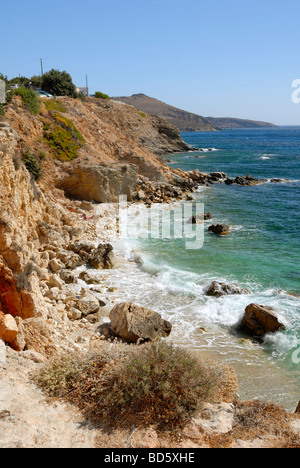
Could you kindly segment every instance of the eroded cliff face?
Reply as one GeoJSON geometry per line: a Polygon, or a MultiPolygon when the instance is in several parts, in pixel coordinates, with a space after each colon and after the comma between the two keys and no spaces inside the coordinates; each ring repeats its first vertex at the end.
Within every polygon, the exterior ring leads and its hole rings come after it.
{"type": "Polygon", "coordinates": [[[56,245],[69,242],[80,235],[81,228],[72,215],[58,200],[48,194],[42,192],[38,186],[33,180],[20,158],[20,149],[22,145],[18,133],[6,123],[0,123],[0,185],[0,309],[6,314],[25,319],[46,314],[45,304],[39,286],[39,279],[44,277],[47,273],[40,251],[42,246],[49,243],[56,245]]]}

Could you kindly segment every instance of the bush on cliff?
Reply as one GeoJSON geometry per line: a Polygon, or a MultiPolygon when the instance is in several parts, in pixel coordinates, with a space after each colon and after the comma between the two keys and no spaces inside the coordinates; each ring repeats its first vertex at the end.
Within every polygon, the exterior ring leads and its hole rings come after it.
{"type": "Polygon", "coordinates": [[[94,96],[99,99],[108,99],[109,101],[110,97],[108,95],[98,91],[96,91],[94,96]]]}
{"type": "Polygon", "coordinates": [[[33,90],[21,87],[14,90],[13,93],[14,94],[21,97],[23,101],[25,108],[32,114],[36,115],[40,113],[40,103],[39,99],[37,95],[33,90]]]}
{"type": "Polygon", "coordinates": [[[22,159],[25,166],[28,171],[34,179],[36,181],[40,180],[43,174],[42,166],[36,155],[32,154],[28,148],[24,153],[22,159]]]}
{"type": "Polygon", "coordinates": [[[108,427],[157,424],[162,428],[181,426],[193,417],[202,402],[213,399],[220,384],[220,369],[216,366],[212,366],[201,362],[189,352],[183,349],[164,342],[151,343],[135,348],[131,348],[120,357],[107,356],[98,354],[81,360],[76,356],[63,358],[45,367],[37,378],[38,384],[52,396],[60,396],[77,405],[84,413],[86,417],[96,425],[104,425],[108,427]]]}

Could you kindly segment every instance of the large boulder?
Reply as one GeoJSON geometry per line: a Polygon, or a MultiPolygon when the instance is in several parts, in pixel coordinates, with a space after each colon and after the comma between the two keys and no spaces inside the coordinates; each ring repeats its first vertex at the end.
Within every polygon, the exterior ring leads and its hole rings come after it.
{"type": "Polygon", "coordinates": [[[251,290],[243,288],[238,285],[234,283],[230,284],[228,284],[221,282],[213,281],[208,288],[206,292],[206,295],[216,297],[220,297],[226,295],[234,295],[251,294],[251,290]]]}
{"type": "Polygon", "coordinates": [[[18,333],[18,327],[16,322],[13,316],[9,314],[5,314],[2,312],[0,312],[0,340],[2,340],[5,342],[11,343],[16,337],[18,333]]]}
{"type": "Polygon", "coordinates": [[[253,335],[261,337],[268,333],[274,333],[280,330],[284,330],[285,326],[279,320],[275,309],[268,306],[264,306],[256,304],[251,304],[246,308],[244,316],[241,323],[243,329],[247,332],[253,335]]]}
{"type": "Polygon", "coordinates": [[[68,176],[62,179],[57,183],[57,187],[63,190],[69,196],[75,197],[81,200],[94,201],[98,203],[115,203],[119,201],[119,195],[127,195],[128,199],[132,200],[132,194],[137,184],[138,176],[138,166],[131,164],[114,164],[112,165],[84,166],[78,167],[70,171],[68,176]]]}
{"type": "Polygon", "coordinates": [[[120,303],[114,307],[110,313],[111,327],[113,332],[118,336],[129,342],[146,341],[152,341],[162,337],[167,337],[171,332],[172,327],[171,323],[163,319],[160,314],[144,307],[142,307],[129,303],[120,303]]]}

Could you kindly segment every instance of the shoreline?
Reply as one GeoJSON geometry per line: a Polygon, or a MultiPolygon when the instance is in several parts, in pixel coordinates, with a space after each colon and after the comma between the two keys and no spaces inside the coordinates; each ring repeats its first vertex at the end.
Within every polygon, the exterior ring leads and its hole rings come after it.
{"type": "MultiPolygon", "coordinates": [[[[157,288],[157,281],[154,274],[143,268],[142,259],[143,251],[131,252],[131,260],[129,251],[125,252],[120,250],[120,242],[115,235],[113,242],[110,237],[106,238],[106,242],[111,242],[117,257],[117,265],[111,270],[103,270],[98,274],[104,278],[104,284],[109,288],[118,288],[109,295],[111,300],[110,306],[125,300],[141,306],[148,307],[158,312],[173,323],[173,330],[168,340],[178,345],[183,346],[195,351],[205,359],[211,359],[224,362],[232,367],[237,373],[240,386],[241,398],[248,400],[259,398],[279,404],[287,410],[292,412],[298,401],[298,392],[295,377],[284,368],[283,364],[269,355],[261,345],[233,334],[231,328],[215,324],[199,323],[199,332],[195,334],[195,326],[191,327],[187,335],[182,332],[182,327],[187,326],[187,311],[183,322],[174,318],[167,309],[177,307],[189,310],[194,307],[192,298],[187,302],[185,298],[173,294],[169,291],[157,288]],[[142,291],[143,286],[146,282],[149,292],[142,291]]],[[[140,203],[131,203],[130,207],[134,210],[139,210],[140,203]]],[[[174,200],[173,205],[168,205],[168,210],[182,202],[174,200]]],[[[251,303],[251,295],[247,301],[251,303]]],[[[110,320],[107,313],[106,321],[110,320]]],[[[157,204],[163,207],[165,204],[157,204]]]]}

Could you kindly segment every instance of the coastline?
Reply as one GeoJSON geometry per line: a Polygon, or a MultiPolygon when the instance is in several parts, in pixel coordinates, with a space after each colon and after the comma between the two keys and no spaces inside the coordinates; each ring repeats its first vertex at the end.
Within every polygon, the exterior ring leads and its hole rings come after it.
{"type": "MultiPolygon", "coordinates": [[[[215,323],[204,322],[201,316],[195,316],[195,296],[189,297],[176,292],[175,288],[167,288],[160,282],[159,273],[153,271],[143,264],[143,251],[141,246],[125,245],[116,240],[106,239],[113,244],[118,260],[114,269],[101,272],[109,288],[119,288],[111,294],[112,303],[123,301],[130,302],[153,309],[169,320],[173,325],[173,330],[168,340],[179,346],[195,351],[201,359],[207,359],[225,363],[234,369],[238,377],[240,389],[239,393],[242,400],[260,399],[266,401],[273,401],[292,413],[298,403],[298,386],[292,371],[284,368],[283,364],[270,356],[260,344],[247,337],[242,337],[235,333],[235,327],[221,326],[215,323]]],[[[251,297],[245,296],[243,301],[246,305],[252,301],[251,297]]],[[[228,297],[222,305],[226,308],[232,298],[228,297]]],[[[139,209],[141,204],[131,204],[132,210],[139,209]]],[[[205,301],[207,298],[203,293],[201,300],[205,301]]],[[[218,300],[215,300],[215,306],[219,307],[218,300]]],[[[174,201],[173,207],[177,206],[178,202],[174,201]]],[[[173,209],[169,204],[167,209],[173,209]]],[[[201,308],[201,301],[197,307],[201,308]]]]}

